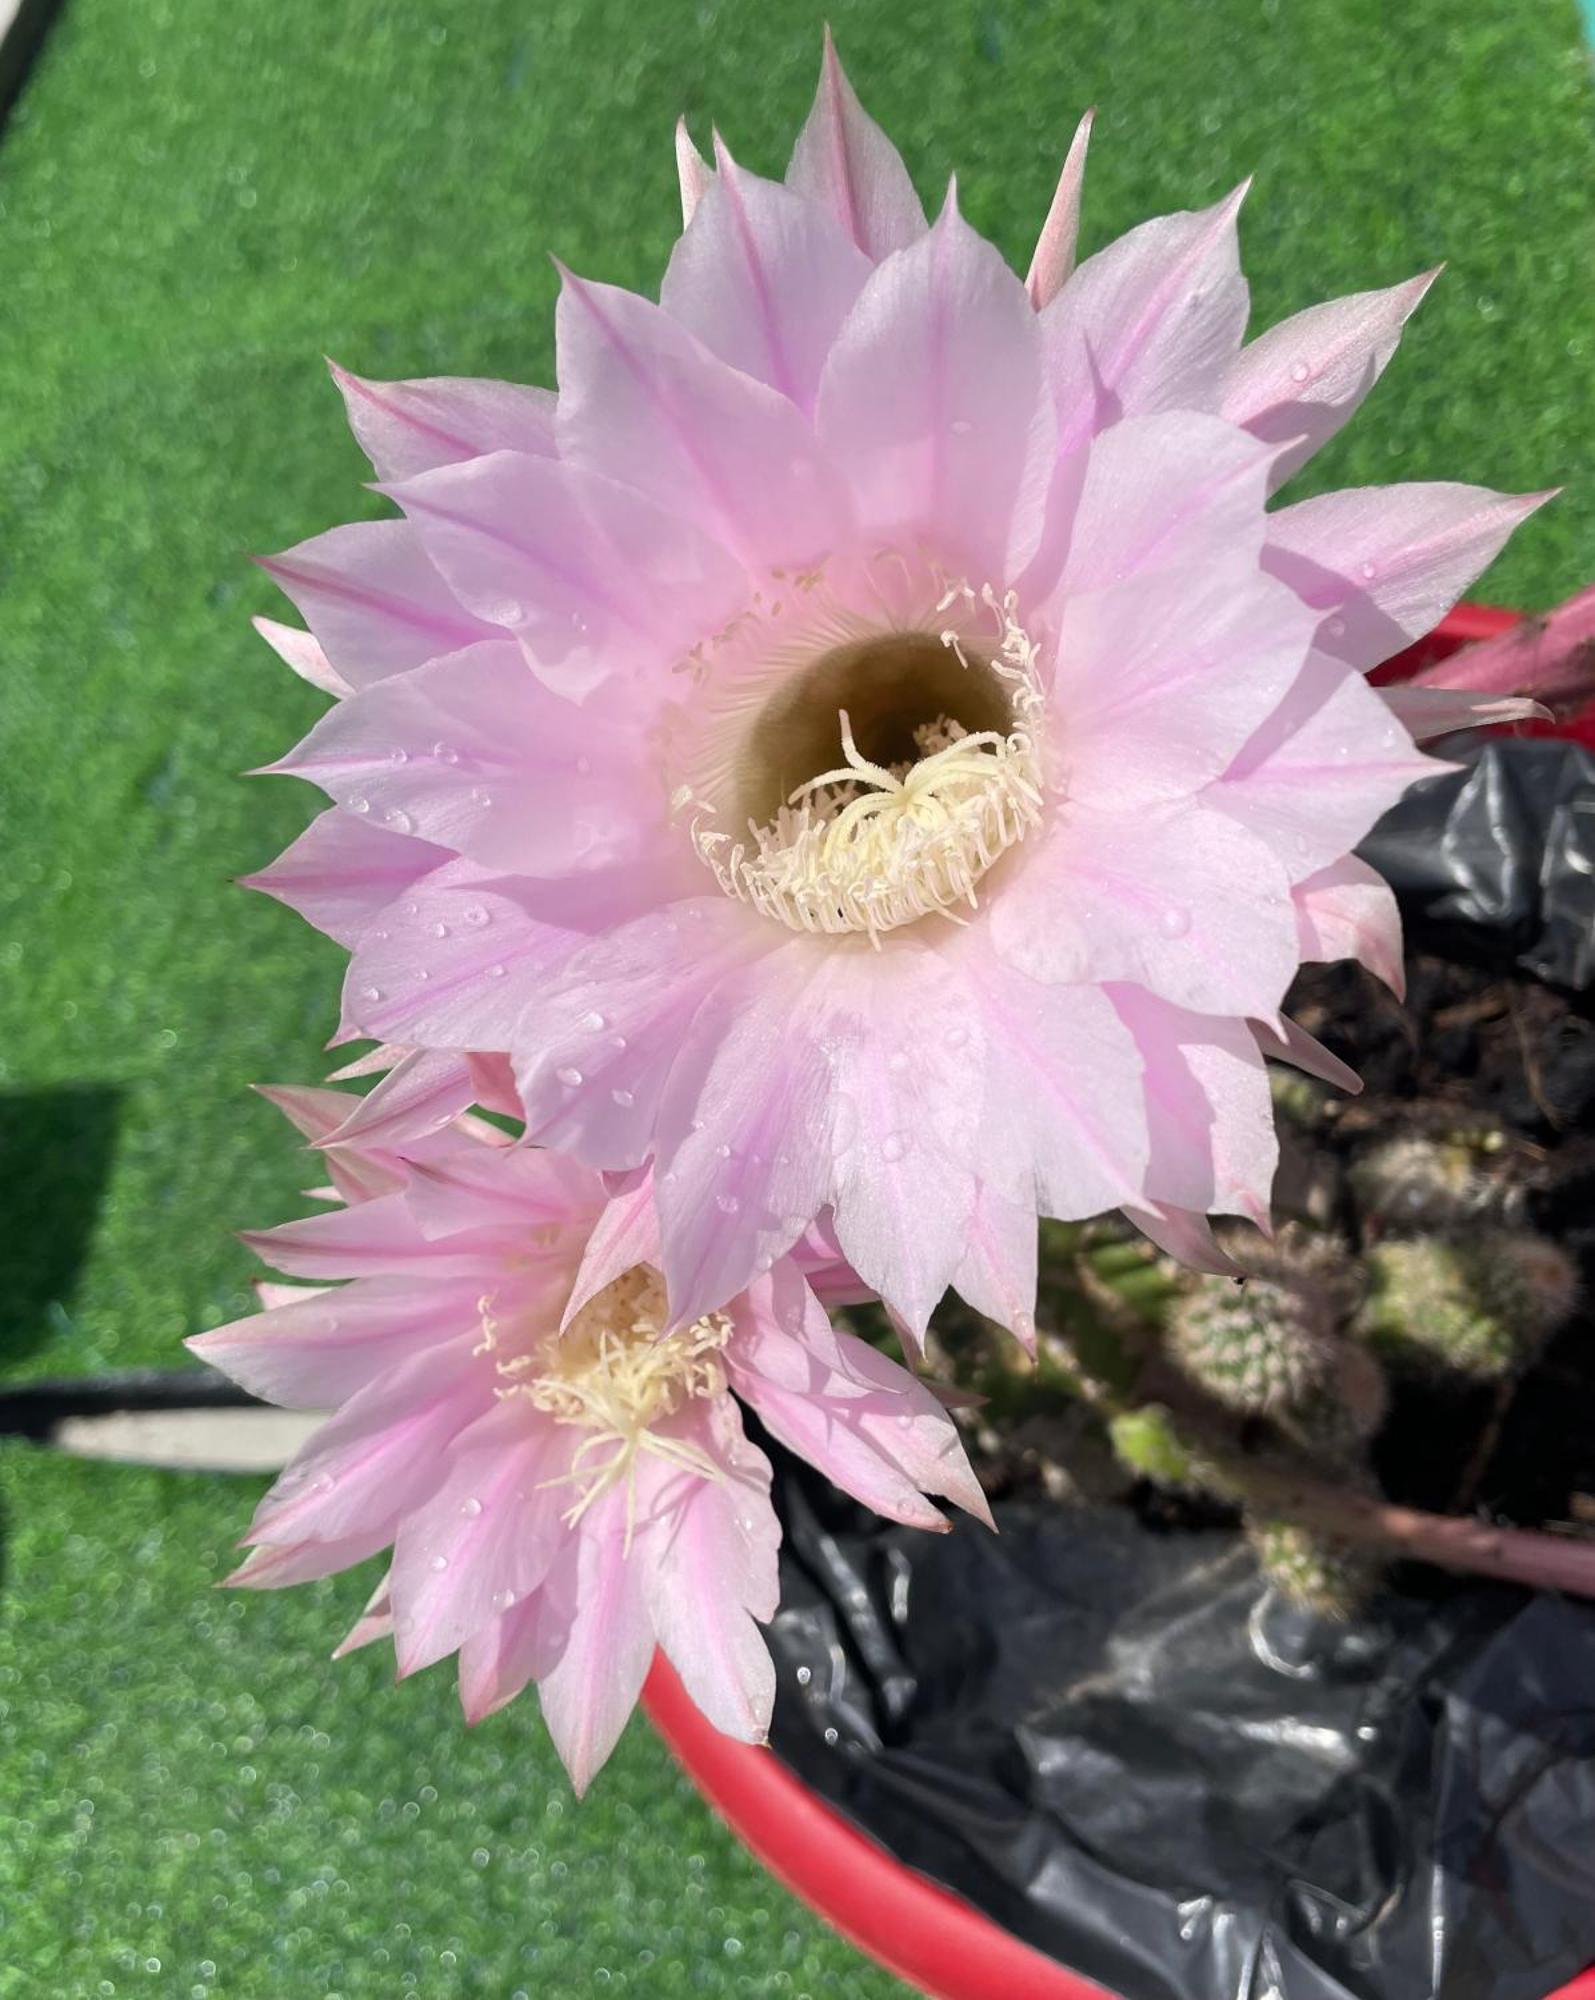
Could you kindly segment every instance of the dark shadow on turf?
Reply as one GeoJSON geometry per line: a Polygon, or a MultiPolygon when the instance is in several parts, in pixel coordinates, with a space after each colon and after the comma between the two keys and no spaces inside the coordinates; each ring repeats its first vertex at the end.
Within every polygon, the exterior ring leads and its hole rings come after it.
{"type": "Polygon", "coordinates": [[[0,1371],[19,1363],[70,1327],[68,1313],[103,1195],[114,1152],[121,1092],[104,1085],[73,1085],[32,1091],[0,1092],[0,1239],[0,1371]]]}

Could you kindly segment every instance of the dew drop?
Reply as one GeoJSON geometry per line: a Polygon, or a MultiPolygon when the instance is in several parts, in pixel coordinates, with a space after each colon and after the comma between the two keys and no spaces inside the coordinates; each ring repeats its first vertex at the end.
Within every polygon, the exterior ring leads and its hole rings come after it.
{"type": "Polygon", "coordinates": [[[824,1739],[827,1746],[834,1747],[839,1740],[839,1731],[833,1726],[827,1726],[823,1733],[824,1739]]]}
{"type": "Polygon", "coordinates": [[[1344,636],[1347,628],[1345,619],[1335,615],[1326,622],[1326,631],[1329,636],[1337,639],[1344,636]]]}
{"type": "Polygon", "coordinates": [[[1170,939],[1177,939],[1186,935],[1191,927],[1191,912],[1183,906],[1170,906],[1161,913],[1159,920],[1159,929],[1164,936],[1170,939]]]}
{"type": "Polygon", "coordinates": [[[501,963],[494,963],[488,968],[489,976],[493,978],[503,978],[506,974],[506,967],[501,963]]]}
{"type": "Polygon", "coordinates": [[[1377,565],[1371,561],[1366,560],[1359,564],[1359,573],[1364,581],[1373,581],[1378,575],[1377,565]]]}
{"type": "Polygon", "coordinates": [[[962,437],[970,434],[973,427],[971,422],[966,419],[956,419],[951,422],[950,428],[952,435],[962,437]]]}
{"type": "Polygon", "coordinates": [[[494,1594],[493,1603],[495,1607],[501,1610],[506,1610],[512,1607],[516,1601],[516,1594],[511,1589],[502,1589],[494,1594]]]}
{"type": "Polygon", "coordinates": [[[729,1145],[722,1143],[715,1148],[716,1156],[722,1160],[727,1160],[731,1158],[732,1154],[732,1150],[729,1145]]]}
{"type": "Polygon", "coordinates": [[[431,933],[440,939],[449,935],[449,926],[440,920],[433,923],[430,927],[431,933]]]}
{"type": "Polygon", "coordinates": [[[795,1678],[800,1686],[808,1686],[812,1680],[812,1669],[806,1665],[797,1667],[795,1678]]]}
{"type": "Polygon", "coordinates": [[[485,788],[479,786],[471,788],[470,799],[473,804],[481,808],[486,808],[492,806],[492,795],[485,788]]]}
{"type": "Polygon", "coordinates": [[[723,1213],[729,1216],[738,1213],[740,1206],[738,1198],[734,1195],[727,1193],[723,1193],[716,1197],[716,1206],[723,1213]]]}
{"type": "Polygon", "coordinates": [[[581,1017],[577,1025],[586,1032],[596,1033],[602,1030],[606,1024],[606,1018],[601,1012],[591,1011],[581,1017]]]}
{"type": "Polygon", "coordinates": [[[458,753],[441,740],[432,744],[433,754],[440,761],[450,765],[458,764],[458,753]]]}
{"type": "Polygon", "coordinates": [[[403,906],[403,911],[405,915],[412,917],[417,916],[419,909],[419,905],[412,901],[406,902],[403,906]]]}
{"type": "Polygon", "coordinates": [[[410,834],[414,828],[414,819],[402,809],[394,808],[385,813],[385,822],[394,831],[400,834],[410,834]]]}
{"type": "Polygon", "coordinates": [[[907,1143],[902,1133],[894,1132],[886,1135],[881,1146],[882,1157],[888,1162],[896,1162],[903,1158],[907,1150],[907,1143]]]}
{"type": "Polygon", "coordinates": [[[572,1066],[562,1066],[556,1070],[557,1081],[568,1088],[578,1087],[583,1082],[583,1075],[580,1070],[572,1066]]]}
{"type": "Polygon", "coordinates": [[[472,904],[463,912],[466,923],[478,928],[488,925],[491,921],[491,915],[484,905],[472,904]]]}
{"type": "Polygon", "coordinates": [[[369,986],[364,989],[364,997],[367,1001],[374,1002],[380,1001],[382,997],[382,989],[375,986],[369,986]]]}
{"type": "Polygon", "coordinates": [[[1029,1312],[1021,1311],[1013,1316],[1013,1332],[1022,1341],[1029,1341],[1034,1337],[1035,1325],[1033,1316],[1029,1312]]]}
{"type": "Polygon", "coordinates": [[[1292,365],[1290,372],[1291,378],[1298,383],[1306,382],[1311,372],[1308,364],[1304,361],[1298,361],[1292,365]]]}
{"type": "Polygon", "coordinates": [[[627,1038],[622,1035],[617,1035],[612,1038],[612,1045],[617,1052],[624,1052],[628,1046],[627,1038]]]}
{"type": "Polygon", "coordinates": [[[469,1518],[474,1518],[481,1515],[483,1511],[483,1503],[479,1498],[469,1497],[461,1505],[461,1514],[469,1518]]]}
{"type": "Polygon", "coordinates": [[[430,1567],[433,1572],[442,1572],[448,1568],[448,1558],[440,1554],[431,1558],[430,1567]]]}
{"type": "Polygon", "coordinates": [[[631,1091],[623,1089],[616,1089],[611,1092],[612,1101],[621,1109],[631,1108],[635,1101],[634,1095],[631,1091]]]}
{"type": "Polygon", "coordinates": [[[403,748],[396,748],[390,752],[389,759],[390,763],[395,766],[402,766],[408,762],[408,754],[403,748]]]}
{"type": "Polygon", "coordinates": [[[416,974],[416,978],[419,983],[426,983],[430,978],[430,972],[425,968],[418,968],[416,974]]]}
{"type": "Polygon", "coordinates": [[[362,796],[354,796],[349,799],[348,803],[350,810],[357,814],[364,815],[370,812],[370,801],[362,796]]]}

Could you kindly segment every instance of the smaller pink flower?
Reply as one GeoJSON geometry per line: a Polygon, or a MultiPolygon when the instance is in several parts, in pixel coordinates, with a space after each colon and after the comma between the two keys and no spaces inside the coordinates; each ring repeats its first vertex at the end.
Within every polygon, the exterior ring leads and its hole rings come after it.
{"type": "Polygon", "coordinates": [[[463,1710],[475,1722],[536,1681],[546,1721],[578,1793],[610,1754],[660,1645],[707,1717],[728,1734],[755,1741],[767,1732],[775,1676],[759,1626],[777,1609],[779,1524],[770,1501],[771,1466],[743,1432],[740,1403],[755,1409],[768,1431],[865,1504],[905,1524],[945,1529],[931,1492],[990,1518],[951,1421],[930,1391],[872,1346],[832,1328],[818,1294],[845,1296],[849,1276],[813,1237],[725,1305],[684,1325],[668,1322],[651,1187],[644,1175],[611,1200],[597,1174],[467,1118],[400,1150],[337,1138],[351,1100],[331,1090],[267,1093],[325,1153],[334,1187],[318,1191],[344,1206],[246,1238],[272,1265],[312,1287],[263,1286],[267,1310],[189,1341],[190,1347],[256,1394],[291,1408],[337,1408],[265,1496],[244,1539],[254,1550],[229,1582],[268,1588],[332,1574],[392,1547],[390,1570],[340,1652],[392,1635],[401,1677],[457,1651],[463,1710]]]}

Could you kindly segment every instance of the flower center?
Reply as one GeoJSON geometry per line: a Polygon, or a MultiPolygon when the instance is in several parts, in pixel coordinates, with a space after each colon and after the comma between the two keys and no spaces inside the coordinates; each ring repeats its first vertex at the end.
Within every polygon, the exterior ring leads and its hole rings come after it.
{"type": "MultiPolygon", "coordinates": [[[[585,1430],[568,1471],[557,1483],[575,1486],[578,1496],[565,1518],[573,1525],[605,1493],[624,1480],[627,1487],[627,1536],[630,1541],[637,1459],[646,1453],[706,1479],[723,1476],[713,1458],[690,1440],[657,1428],[692,1400],[723,1394],[728,1383],[718,1354],[732,1334],[731,1320],[719,1311],[663,1336],[667,1315],[665,1282],[653,1267],[640,1264],[610,1283],[576,1314],[563,1334],[543,1334],[529,1350],[497,1359],[503,1395],[522,1395],[557,1422],[585,1430]]],[[[497,1351],[499,1330],[491,1317],[491,1299],[481,1304],[485,1348],[497,1351]]]]}
{"type": "Polygon", "coordinates": [[[746,838],[726,831],[713,804],[684,787],[676,804],[693,808],[693,843],[723,890],[797,931],[879,935],[929,915],[976,907],[979,879],[1041,818],[1043,785],[1036,730],[1042,703],[1034,643],[1018,622],[1014,600],[960,586],[935,607],[984,612],[980,630],[894,631],[836,645],[783,685],[758,713],[736,760],[735,808],[747,827],[746,838]]]}

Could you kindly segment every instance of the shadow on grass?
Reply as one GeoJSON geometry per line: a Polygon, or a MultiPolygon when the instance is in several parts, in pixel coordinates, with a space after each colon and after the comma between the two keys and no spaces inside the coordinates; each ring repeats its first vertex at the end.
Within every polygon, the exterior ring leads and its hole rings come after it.
{"type": "Polygon", "coordinates": [[[67,1315],[101,1203],[114,1152],[121,1092],[104,1085],[72,1085],[31,1091],[0,1092],[0,1364],[0,1372],[28,1358],[68,1326],[67,1315]]]}

